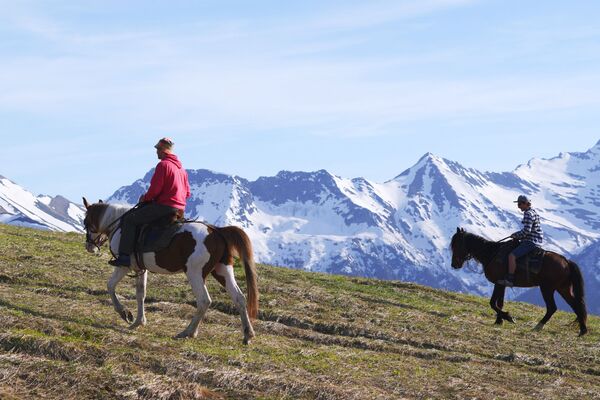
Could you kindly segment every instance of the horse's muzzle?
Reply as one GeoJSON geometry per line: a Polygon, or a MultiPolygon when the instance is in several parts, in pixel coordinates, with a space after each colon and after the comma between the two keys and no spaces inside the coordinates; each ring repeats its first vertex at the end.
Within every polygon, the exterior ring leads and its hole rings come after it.
{"type": "Polygon", "coordinates": [[[98,252],[98,248],[94,244],[85,242],[85,246],[86,250],[90,253],[94,254],[98,252]]]}

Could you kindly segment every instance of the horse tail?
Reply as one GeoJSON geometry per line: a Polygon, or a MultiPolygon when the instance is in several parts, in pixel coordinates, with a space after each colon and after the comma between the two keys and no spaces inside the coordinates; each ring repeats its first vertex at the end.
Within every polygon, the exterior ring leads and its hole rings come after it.
{"type": "Polygon", "coordinates": [[[585,301],[584,296],[584,282],[581,270],[575,262],[568,260],[569,270],[569,277],[573,288],[573,292],[575,299],[575,310],[577,314],[580,324],[581,325],[585,326],[587,322],[587,313],[585,301]]]}
{"type": "Polygon", "coordinates": [[[246,279],[247,293],[247,310],[250,318],[255,319],[258,313],[258,306],[259,294],[257,282],[257,273],[253,255],[252,245],[249,237],[241,228],[234,226],[215,228],[218,232],[226,240],[229,254],[237,254],[240,258],[244,266],[246,279]]]}

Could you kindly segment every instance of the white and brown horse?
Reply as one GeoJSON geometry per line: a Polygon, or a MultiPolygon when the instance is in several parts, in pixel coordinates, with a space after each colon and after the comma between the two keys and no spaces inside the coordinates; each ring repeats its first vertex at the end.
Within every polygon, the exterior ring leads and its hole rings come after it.
{"type": "MultiPolygon", "coordinates": [[[[148,271],[161,274],[186,273],[197,302],[197,310],[189,325],[176,338],[196,337],[199,324],[211,303],[205,282],[209,274],[213,275],[226,289],[240,313],[244,337],[243,341],[245,345],[255,336],[250,318],[254,319],[258,311],[258,298],[257,275],[253,257],[251,242],[243,230],[233,226],[219,228],[198,223],[186,223],[175,235],[169,247],[160,251],[143,253],[143,261],[148,271]],[[234,276],[233,265],[233,255],[238,255],[244,265],[246,278],[248,301],[238,286],[234,276]]],[[[146,293],[147,273],[138,267],[133,256],[131,268],[116,266],[107,284],[114,308],[132,329],[146,324],[144,305],[146,293]],[[136,283],[137,317],[133,321],[133,316],[120,302],[115,291],[118,284],[128,272],[137,272],[136,283]]],[[[86,231],[86,250],[94,254],[107,239],[114,255],[118,252],[120,236],[117,220],[131,208],[129,207],[100,202],[91,205],[83,198],[86,209],[84,224],[86,231]]]]}

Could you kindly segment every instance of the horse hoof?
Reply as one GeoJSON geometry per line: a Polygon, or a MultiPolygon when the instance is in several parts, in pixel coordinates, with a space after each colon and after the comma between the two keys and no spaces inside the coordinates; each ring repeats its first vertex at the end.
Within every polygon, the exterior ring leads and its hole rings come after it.
{"type": "Polygon", "coordinates": [[[248,335],[244,337],[243,342],[244,345],[248,345],[254,337],[255,336],[253,332],[251,335],[248,335]]]}
{"type": "Polygon", "coordinates": [[[130,328],[128,329],[133,330],[141,326],[143,326],[146,324],[143,322],[135,322],[128,327],[130,328]]]}
{"type": "Polygon", "coordinates": [[[545,324],[540,324],[538,323],[533,329],[533,331],[541,331],[543,329],[544,325],[545,324]]]}
{"type": "Polygon", "coordinates": [[[173,337],[173,339],[179,340],[180,339],[187,339],[189,337],[186,332],[182,332],[178,334],[173,337]]]}
{"type": "Polygon", "coordinates": [[[123,310],[120,315],[122,319],[126,322],[130,324],[132,324],[134,320],[133,314],[129,311],[123,310]]]}
{"type": "Polygon", "coordinates": [[[183,331],[175,336],[174,335],[174,339],[179,339],[196,338],[197,336],[197,332],[192,334],[191,334],[184,330],[185,331],[183,331]]]}
{"type": "Polygon", "coordinates": [[[588,333],[588,329],[586,328],[582,328],[584,329],[580,329],[580,332],[578,336],[580,337],[583,336],[588,333]]]}
{"type": "Polygon", "coordinates": [[[497,319],[494,324],[497,325],[502,325],[503,323],[503,319],[499,318],[501,319],[497,319]]]}

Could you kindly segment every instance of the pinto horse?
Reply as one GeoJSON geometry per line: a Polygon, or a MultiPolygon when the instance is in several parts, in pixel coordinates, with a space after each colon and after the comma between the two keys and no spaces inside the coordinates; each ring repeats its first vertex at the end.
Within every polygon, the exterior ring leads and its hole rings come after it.
{"type": "MultiPolygon", "coordinates": [[[[554,298],[554,292],[558,290],[559,293],[575,312],[580,330],[579,335],[581,336],[587,333],[587,313],[584,298],[584,284],[582,274],[577,264],[554,252],[546,251],[543,257],[541,271],[537,274],[528,274],[517,269],[515,277],[515,286],[522,287],[532,287],[539,286],[546,305],[546,313],[533,330],[541,330],[557,309],[554,298]]],[[[495,284],[507,273],[507,261],[497,258],[502,246],[508,245],[508,243],[490,241],[468,232],[461,228],[457,228],[457,232],[453,236],[451,241],[452,259],[452,268],[457,269],[462,267],[466,260],[473,258],[482,265],[487,279],[495,285],[490,301],[490,305],[497,315],[495,324],[502,324],[503,320],[514,322],[509,313],[502,310],[504,301],[505,286],[495,284]]]]}
{"type": "MultiPolygon", "coordinates": [[[[259,294],[257,284],[257,275],[254,262],[251,242],[243,230],[235,226],[217,227],[200,223],[186,223],[175,235],[169,247],[160,251],[143,253],[143,261],[148,271],[161,274],[185,273],[190,283],[197,302],[197,311],[186,329],[174,337],[177,338],[196,337],[199,324],[211,303],[205,282],[210,273],[228,292],[240,313],[243,333],[243,343],[247,344],[255,335],[250,318],[255,319],[257,314],[259,294]],[[246,277],[248,301],[237,284],[233,270],[233,254],[238,255],[243,263],[246,277]]],[[[138,267],[134,256],[130,267],[115,267],[107,286],[115,310],[133,329],[146,324],[144,309],[144,302],[146,294],[147,272],[138,267]],[[137,317],[133,321],[133,315],[121,303],[116,294],[116,286],[128,272],[136,272],[137,317]]],[[[119,220],[131,207],[110,204],[101,202],[90,205],[84,197],[85,212],[86,250],[94,254],[108,240],[112,254],[118,253],[120,235],[119,220]]]]}

